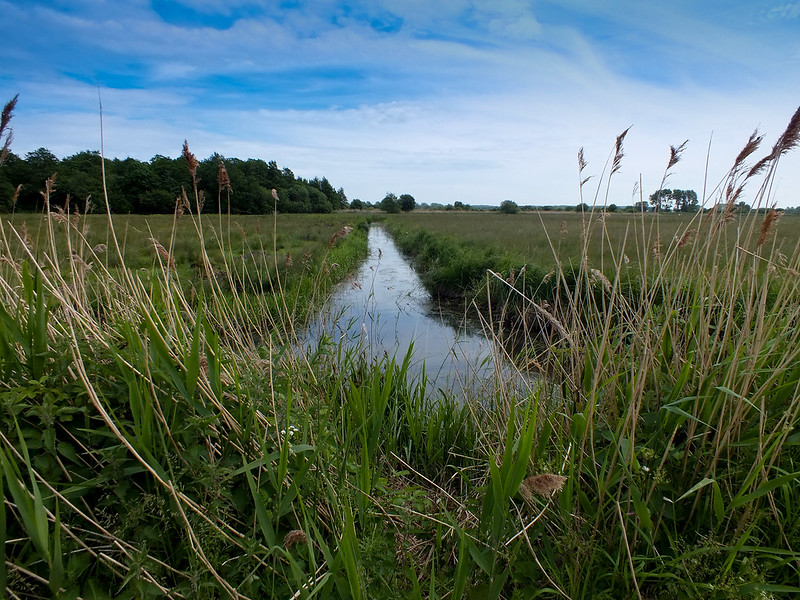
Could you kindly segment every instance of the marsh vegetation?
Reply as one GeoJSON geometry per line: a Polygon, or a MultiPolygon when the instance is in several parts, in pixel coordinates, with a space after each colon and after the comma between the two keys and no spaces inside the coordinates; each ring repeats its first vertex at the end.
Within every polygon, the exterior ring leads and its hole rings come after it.
{"type": "Polygon", "coordinates": [[[518,359],[548,375],[523,393],[498,378],[481,401],[466,403],[456,390],[429,399],[424,382],[409,376],[410,352],[371,358],[325,337],[309,352],[294,343],[311,307],[323,301],[334,282],[353,270],[366,253],[366,226],[348,216],[253,218],[239,222],[201,215],[191,193],[180,219],[85,217],[51,211],[40,217],[4,216],[0,271],[1,467],[0,541],[5,553],[0,579],[9,597],[334,598],[774,597],[800,591],[800,431],[800,297],[800,251],[791,243],[793,223],[773,212],[738,215],[732,210],[745,185],[765,205],[780,157],[798,143],[800,113],[764,159],[748,164],[760,141],[751,137],[716,196],[704,200],[718,209],[688,217],[641,215],[629,222],[589,210],[568,222],[522,221],[523,215],[480,215],[482,232],[443,235],[443,224],[414,225],[407,214],[391,223],[433,289],[479,307],[493,335],[503,335],[493,324],[516,323],[525,341],[518,359]]]}

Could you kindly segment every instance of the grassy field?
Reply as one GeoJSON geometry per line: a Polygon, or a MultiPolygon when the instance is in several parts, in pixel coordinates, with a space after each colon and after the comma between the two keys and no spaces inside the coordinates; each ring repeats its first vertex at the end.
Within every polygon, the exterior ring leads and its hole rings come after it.
{"type": "MultiPolygon", "coordinates": [[[[614,270],[620,257],[627,268],[638,268],[644,260],[643,251],[652,254],[658,250],[663,251],[686,236],[683,247],[691,247],[691,239],[712,225],[713,215],[672,213],[618,213],[542,212],[526,212],[515,214],[429,211],[400,214],[387,217],[394,231],[423,229],[484,252],[489,248],[506,258],[507,262],[519,265],[527,264],[552,269],[559,265],[579,264],[584,253],[581,240],[586,242],[585,254],[592,267],[614,270]]],[[[800,215],[787,215],[780,218],[770,236],[770,248],[774,243],[775,251],[788,256],[793,253],[800,237],[800,215]]],[[[720,232],[720,251],[729,252],[735,246],[738,236],[750,237],[753,233],[742,229],[760,225],[761,221],[744,213],[737,213],[720,232]]]]}
{"type": "Polygon", "coordinates": [[[353,215],[234,220],[185,214],[180,219],[131,217],[70,219],[65,215],[3,217],[0,274],[0,486],[1,587],[10,598],[570,598],[779,598],[800,592],[800,256],[792,242],[794,222],[754,213],[739,217],[733,210],[737,186],[757,177],[768,191],[778,157],[800,138],[800,124],[794,137],[779,143],[759,170],[748,170],[741,155],[720,198],[721,208],[701,223],[673,222],[671,215],[622,228],[624,219],[551,215],[549,260],[532,216],[444,215],[461,228],[449,234],[428,215],[407,215],[389,223],[434,291],[475,300],[491,335],[502,335],[506,322],[517,325],[519,360],[543,375],[525,392],[515,391],[499,376],[481,400],[465,403],[456,389],[429,399],[424,383],[407,377],[410,352],[371,360],[326,338],[309,350],[296,343],[306,315],[366,253],[366,224],[353,215]],[[420,217],[436,232],[411,226],[420,217]]]}

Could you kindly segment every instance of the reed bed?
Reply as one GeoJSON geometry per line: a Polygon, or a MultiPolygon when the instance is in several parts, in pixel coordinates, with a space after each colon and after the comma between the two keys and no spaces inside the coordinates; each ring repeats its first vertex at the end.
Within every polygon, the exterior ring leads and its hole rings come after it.
{"type": "MultiPolygon", "coordinates": [[[[737,223],[729,209],[746,188],[764,205],[780,158],[797,143],[797,116],[770,153],[750,166],[748,153],[738,160],[715,199],[720,208],[668,232],[658,221],[632,223],[620,239],[591,211],[576,231],[581,251],[568,262],[551,238],[548,295],[524,284],[534,265],[480,265],[488,335],[500,337],[505,313],[516,312],[525,362],[545,375],[525,393],[498,378],[488,397],[465,403],[456,390],[430,398],[424,382],[407,377],[414,350],[372,360],[327,338],[311,349],[296,343],[307,307],[323,301],[337,265],[345,271],[365,253],[365,225],[327,229],[302,270],[277,247],[284,223],[274,220],[271,239],[234,246],[236,232],[201,214],[197,195],[182,204],[189,233],[178,233],[177,212],[171,229],[126,236],[123,220],[107,218],[106,241],[91,240],[83,217],[48,212],[38,240],[19,214],[4,221],[0,290],[0,409],[4,426],[0,432],[0,544],[5,549],[0,582],[9,598],[62,597],[281,598],[775,597],[800,591],[798,428],[800,374],[798,312],[799,252],[783,250],[775,238],[776,216],[752,213],[737,223]],[[198,254],[188,266],[177,250],[188,237],[198,254]],[[144,263],[128,256],[135,242],[148,252],[144,263]],[[641,265],[623,277],[626,254],[641,265]]],[[[622,154],[622,135],[615,144],[612,166],[622,154]]],[[[441,252],[431,263],[448,268],[441,252]]]]}

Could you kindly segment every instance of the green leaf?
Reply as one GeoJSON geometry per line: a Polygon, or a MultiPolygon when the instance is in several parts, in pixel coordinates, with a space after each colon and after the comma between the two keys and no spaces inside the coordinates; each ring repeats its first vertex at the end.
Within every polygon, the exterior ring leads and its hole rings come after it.
{"type": "Polygon", "coordinates": [[[457,561],[454,583],[453,600],[459,600],[463,597],[471,564],[470,558],[472,542],[463,530],[457,528],[456,530],[460,538],[458,562],[457,561]]]}
{"type": "Polygon", "coordinates": [[[753,492],[742,496],[738,496],[732,500],[729,506],[732,510],[749,503],[782,486],[789,484],[800,476],[800,471],[788,474],[767,481],[763,483],[753,492]]]}
{"type": "Polygon", "coordinates": [[[710,478],[705,478],[696,484],[681,496],[679,497],[677,501],[680,501],[689,496],[695,492],[711,484],[715,483],[715,480],[710,478]]]}
{"type": "MultiPolygon", "coordinates": [[[[4,559],[0,561],[0,589],[5,590],[7,579],[7,570],[5,562],[6,552],[6,521],[5,502],[0,500],[0,555],[4,557],[4,559]]],[[[4,468],[0,468],[0,490],[5,490],[4,483],[4,468]]]]}

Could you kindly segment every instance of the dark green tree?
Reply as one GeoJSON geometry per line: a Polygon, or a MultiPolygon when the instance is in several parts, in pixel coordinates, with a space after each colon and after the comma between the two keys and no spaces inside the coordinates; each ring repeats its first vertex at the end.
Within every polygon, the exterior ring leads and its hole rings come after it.
{"type": "Polygon", "coordinates": [[[520,208],[514,201],[510,200],[505,200],[501,202],[499,208],[500,212],[506,214],[515,214],[520,212],[520,208]]]}
{"type": "Polygon", "coordinates": [[[399,198],[400,207],[403,212],[410,212],[416,208],[416,200],[412,195],[408,194],[402,194],[399,198]]]}
{"type": "Polygon", "coordinates": [[[379,208],[384,211],[388,213],[399,213],[401,210],[400,202],[397,196],[394,193],[388,192],[379,204],[379,208]]]}

